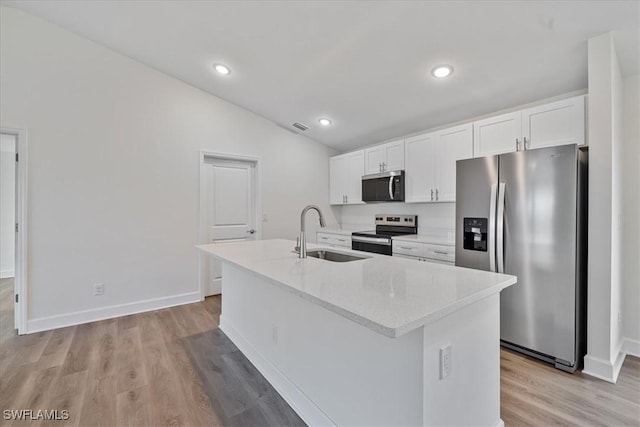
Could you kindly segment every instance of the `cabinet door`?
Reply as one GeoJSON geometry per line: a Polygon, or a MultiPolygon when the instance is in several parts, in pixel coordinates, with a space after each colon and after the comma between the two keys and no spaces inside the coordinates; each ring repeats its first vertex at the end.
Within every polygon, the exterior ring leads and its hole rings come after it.
{"type": "Polygon", "coordinates": [[[347,204],[357,204],[362,203],[362,177],[364,174],[364,150],[357,151],[347,154],[347,173],[346,186],[347,204]]]}
{"type": "Polygon", "coordinates": [[[401,170],[405,169],[405,145],[404,140],[400,140],[385,144],[384,147],[385,152],[384,169],[386,171],[390,171],[401,170]]]}
{"type": "Polygon", "coordinates": [[[435,178],[435,155],[436,133],[431,133],[410,138],[406,140],[405,144],[405,202],[429,202],[435,200],[435,191],[436,187],[435,178]]]}
{"type": "Polygon", "coordinates": [[[519,149],[523,149],[522,144],[522,115],[519,110],[518,112],[511,113],[493,117],[478,121],[473,123],[473,139],[474,143],[473,156],[478,157],[493,155],[516,151],[516,140],[521,144],[519,149]]]}
{"type": "Polygon", "coordinates": [[[447,202],[455,201],[456,181],[456,161],[473,157],[473,126],[470,122],[469,124],[443,130],[437,132],[436,155],[436,186],[437,190],[436,197],[436,201],[447,202]]]}
{"type": "Polygon", "coordinates": [[[348,176],[348,162],[347,155],[341,155],[339,156],[331,157],[329,162],[330,188],[330,204],[335,205],[340,205],[345,203],[344,196],[346,196],[346,184],[348,176]]]}
{"type": "Polygon", "coordinates": [[[365,149],[365,174],[371,174],[378,173],[382,171],[381,166],[384,161],[385,163],[385,151],[384,146],[376,146],[369,148],[365,149]]]}
{"type": "Polygon", "coordinates": [[[533,149],[561,145],[574,144],[585,145],[585,96],[580,96],[524,110],[522,114],[523,126],[523,135],[527,138],[526,149],[533,149]]]}

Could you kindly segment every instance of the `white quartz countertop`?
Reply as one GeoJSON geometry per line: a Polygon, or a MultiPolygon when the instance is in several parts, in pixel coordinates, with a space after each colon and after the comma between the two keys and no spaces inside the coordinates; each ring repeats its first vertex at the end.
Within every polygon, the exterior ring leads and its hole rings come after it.
{"type": "Polygon", "coordinates": [[[448,246],[455,246],[455,238],[451,237],[443,236],[431,235],[416,234],[412,235],[404,235],[391,237],[393,241],[402,241],[419,243],[434,244],[448,246]]]}
{"type": "MultiPolygon", "coordinates": [[[[424,325],[430,324],[451,313],[500,291],[517,282],[514,276],[431,263],[422,263],[399,258],[343,249],[333,251],[367,256],[367,259],[341,263],[312,258],[301,259],[292,251],[296,243],[286,240],[262,240],[233,243],[199,245],[197,248],[222,260],[251,271],[288,291],[388,337],[398,337],[424,325]]],[[[309,244],[307,249],[323,247],[309,244]]]]}

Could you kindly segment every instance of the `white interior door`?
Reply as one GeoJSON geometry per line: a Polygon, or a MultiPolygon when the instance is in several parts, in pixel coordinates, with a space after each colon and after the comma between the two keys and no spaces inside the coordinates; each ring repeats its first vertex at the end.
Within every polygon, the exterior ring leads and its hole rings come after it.
{"type": "MultiPolygon", "coordinates": [[[[256,230],[256,185],[255,162],[247,161],[235,161],[205,157],[204,178],[205,206],[206,242],[224,244],[224,243],[247,240],[253,240],[257,237],[256,230]]],[[[221,293],[221,263],[210,257],[205,273],[205,296],[221,293]]]]}
{"type": "Polygon", "coordinates": [[[15,279],[15,248],[16,234],[15,230],[16,218],[16,160],[17,139],[16,135],[2,133],[0,143],[0,267],[0,279],[2,283],[0,290],[3,294],[11,292],[14,303],[14,325],[15,329],[19,328],[20,311],[21,307],[15,300],[14,295],[19,294],[18,283],[15,279]]]}

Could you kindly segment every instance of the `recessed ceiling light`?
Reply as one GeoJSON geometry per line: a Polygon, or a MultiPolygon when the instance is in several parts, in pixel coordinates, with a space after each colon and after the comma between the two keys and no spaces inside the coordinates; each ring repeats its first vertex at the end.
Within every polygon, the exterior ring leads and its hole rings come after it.
{"type": "Polygon", "coordinates": [[[226,66],[222,64],[214,64],[214,68],[218,73],[222,75],[226,75],[230,74],[231,70],[226,66]]]}
{"type": "Polygon", "coordinates": [[[443,78],[449,76],[453,71],[453,67],[449,65],[440,65],[432,69],[431,73],[434,77],[439,78],[443,78]]]}
{"type": "Polygon", "coordinates": [[[321,125],[324,126],[328,126],[332,123],[330,119],[324,118],[322,118],[318,120],[321,125]]]}

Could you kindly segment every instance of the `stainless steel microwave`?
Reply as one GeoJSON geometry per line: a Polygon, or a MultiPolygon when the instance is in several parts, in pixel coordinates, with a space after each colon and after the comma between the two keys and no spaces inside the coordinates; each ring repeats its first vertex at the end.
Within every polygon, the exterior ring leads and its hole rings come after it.
{"type": "Polygon", "coordinates": [[[405,176],[404,171],[392,171],[362,176],[362,200],[365,202],[403,202],[405,199],[405,176]]]}

